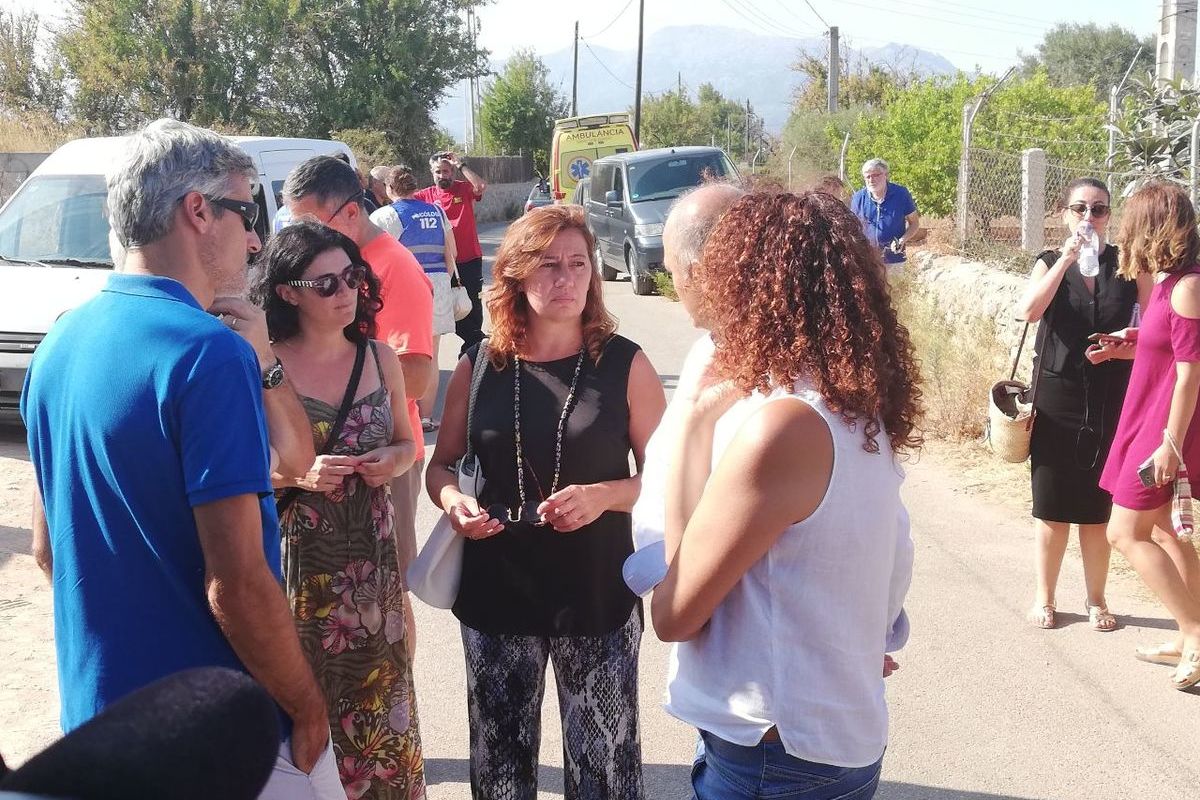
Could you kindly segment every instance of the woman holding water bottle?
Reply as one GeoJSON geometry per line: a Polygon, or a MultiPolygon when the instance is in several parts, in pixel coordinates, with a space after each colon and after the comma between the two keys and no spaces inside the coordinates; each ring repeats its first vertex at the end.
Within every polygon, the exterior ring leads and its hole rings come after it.
{"type": "Polygon", "coordinates": [[[1087,176],[1068,183],[1061,198],[1062,218],[1070,233],[1060,249],[1043,251],[1035,260],[1028,285],[1020,303],[1018,316],[1031,323],[1040,321],[1035,344],[1037,389],[1031,445],[1031,468],[1037,586],[1029,621],[1041,628],[1056,628],[1056,586],[1072,523],[1078,526],[1086,592],[1085,609],[1092,628],[1103,633],[1117,629],[1117,621],[1107,608],[1105,592],[1111,549],[1105,536],[1113,498],[1097,484],[1114,436],[1129,379],[1134,347],[1122,344],[1120,332],[1137,325],[1136,315],[1149,299],[1153,282],[1145,275],[1132,282],[1118,276],[1118,249],[1104,240],[1111,209],[1111,195],[1103,182],[1087,176]],[[1098,331],[1119,331],[1099,343],[1098,331]]]}

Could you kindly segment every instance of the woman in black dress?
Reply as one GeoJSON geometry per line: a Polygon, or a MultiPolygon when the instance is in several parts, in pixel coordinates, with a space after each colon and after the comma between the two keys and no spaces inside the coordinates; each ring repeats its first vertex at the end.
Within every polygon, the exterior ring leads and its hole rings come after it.
{"type": "Polygon", "coordinates": [[[510,227],[498,253],[488,303],[493,335],[463,357],[450,380],[436,450],[426,477],[430,498],[450,516],[454,529],[465,538],[461,584],[453,612],[461,624],[467,671],[472,797],[523,800],[536,798],[541,707],[547,661],[554,666],[563,731],[565,798],[595,800],[640,800],[643,796],[637,708],[637,656],[643,624],[641,604],[622,580],[622,565],[633,549],[630,511],[640,491],[640,478],[629,471],[630,454],[640,470],[645,446],[666,405],[657,372],[636,344],[615,334],[616,323],[604,308],[600,278],[591,260],[594,244],[578,206],[560,205],[535,209],[510,227]],[[465,453],[468,435],[486,483],[477,500],[459,491],[452,465],[465,453]],[[474,361],[487,359],[468,432],[468,396],[474,361]]]}
{"type": "Polygon", "coordinates": [[[1097,332],[1117,331],[1136,324],[1135,305],[1143,309],[1151,291],[1150,280],[1129,281],[1117,276],[1117,247],[1104,243],[1112,199],[1106,185],[1094,178],[1080,178],[1068,184],[1061,199],[1063,221],[1070,233],[1061,250],[1048,250],[1038,255],[1018,314],[1028,322],[1044,321],[1037,331],[1036,360],[1041,370],[1031,445],[1031,466],[1037,585],[1035,603],[1028,618],[1042,628],[1056,628],[1056,586],[1072,523],[1078,526],[1086,589],[1085,609],[1094,630],[1113,631],[1118,623],[1107,607],[1104,595],[1111,549],[1105,536],[1112,503],[1111,496],[1097,484],[1114,435],[1130,373],[1133,348],[1097,344],[1088,337],[1097,332]],[[1084,242],[1077,229],[1085,219],[1091,223],[1099,242],[1099,271],[1094,277],[1085,277],[1077,266],[1084,242]]]}

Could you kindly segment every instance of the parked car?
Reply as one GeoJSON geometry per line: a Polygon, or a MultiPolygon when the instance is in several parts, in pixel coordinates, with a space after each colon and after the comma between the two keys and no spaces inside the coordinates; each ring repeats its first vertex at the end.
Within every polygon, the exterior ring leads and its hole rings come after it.
{"type": "Polygon", "coordinates": [[[672,201],[689,189],[714,180],[736,181],[740,178],[730,159],[718,147],[688,147],[646,150],[603,157],[594,162],[585,205],[587,223],[596,240],[595,262],[604,280],[614,280],[621,270],[630,275],[635,294],[646,295],[654,291],[653,272],[663,270],[662,228],[672,201]]]}
{"type": "MultiPolygon", "coordinates": [[[[116,161],[127,141],[126,136],[78,139],[63,145],[43,161],[0,209],[0,278],[5,288],[0,294],[0,419],[16,419],[25,375],[35,348],[60,316],[100,292],[113,266],[106,213],[107,191],[105,168],[116,161]]],[[[260,172],[255,198],[260,207],[258,233],[264,240],[280,208],[283,182],[293,166],[317,154],[335,155],[355,164],[349,147],[337,141],[268,137],[232,137],[254,160],[260,172]]]]}
{"type": "Polygon", "coordinates": [[[535,183],[530,192],[524,206],[524,213],[528,213],[532,209],[553,204],[549,187],[546,181],[543,179],[535,183]]]}

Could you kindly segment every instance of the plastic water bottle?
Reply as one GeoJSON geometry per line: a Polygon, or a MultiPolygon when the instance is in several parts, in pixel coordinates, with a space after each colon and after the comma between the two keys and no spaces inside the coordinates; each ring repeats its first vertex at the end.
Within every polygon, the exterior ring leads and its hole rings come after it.
{"type": "Polygon", "coordinates": [[[1083,220],[1076,229],[1076,234],[1084,240],[1079,252],[1077,262],[1081,276],[1087,277],[1097,277],[1099,270],[1099,239],[1093,227],[1089,221],[1083,220]]]}

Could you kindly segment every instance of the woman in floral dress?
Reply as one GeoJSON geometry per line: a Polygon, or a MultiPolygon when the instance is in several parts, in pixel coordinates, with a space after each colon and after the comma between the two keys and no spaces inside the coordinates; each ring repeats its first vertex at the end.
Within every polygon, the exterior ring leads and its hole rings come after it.
{"type": "Polygon", "coordinates": [[[264,307],[276,352],[310,419],[318,455],[311,469],[303,476],[275,476],[280,498],[284,581],[303,646],[329,704],[331,732],[342,782],[350,800],[414,800],[426,796],[412,673],[405,644],[404,593],[397,569],[389,481],[410,467],[415,451],[408,425],[393,422],[406,419],[403,374],[397,356],[385,345],[372,340],[375,313],[380,309],[379,284],[351,240],[322,225],[301,222],[276,234],[262,257],[252,297],[264,307]],[[362,370],[345,424],[333,445],[326,447],[360,347],[366,348],[362,370]]]}

